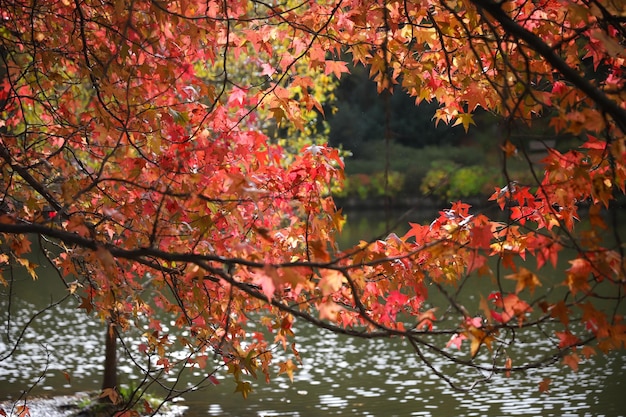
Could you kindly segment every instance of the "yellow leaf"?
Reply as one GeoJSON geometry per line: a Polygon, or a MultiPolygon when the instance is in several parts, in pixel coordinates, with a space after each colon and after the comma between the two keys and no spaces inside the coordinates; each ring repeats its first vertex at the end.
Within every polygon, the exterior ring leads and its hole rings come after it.
{"type": "Polygon", "coordinates": [[[285,373],[287,374],[291,382],[293,382],[293,371],[297,369],[297,366],[293,363],[294,362],[290,359],[285,362],[280,363],[279,366],[279,370],[278,375],[285,373]]]}
{"type": "Polygon", "coordinates": [[[234,392],[240,392],[242,395],[244,399],[246,399],[251,391],[252,391],[252,387],[250,383],[245,381],[237,381],[237,386],[234,392]]]}
{"type": "Polygon", "coordinates": [[[462,113],[457,116],[457,119],[453,126],[458,126],[456,125],[462,124],[464,128],[465,132],[467,132],[469,128],[470,123],[471,124],[475,125],[472,114],[468,113],[462,113]]]}
{"type": "Polygon", "coordinates": [[[24,258],[18,258],[17,261],[19,263],[26,268],[29,273],[33,279],[33,280],[37,280],[39,278],[38,277],[35,270],[37,266],[37,265],[24,258]]]}
{"type": "Polygon", "coordinates": [[[472,358],[476,356],[481,345],[485,344],[489,350],[493,350],[491,345],[494,339],[493,337],[484,331],[474,326],[470,326],[468,332],[471,343],[471,354],[472,358]]]}

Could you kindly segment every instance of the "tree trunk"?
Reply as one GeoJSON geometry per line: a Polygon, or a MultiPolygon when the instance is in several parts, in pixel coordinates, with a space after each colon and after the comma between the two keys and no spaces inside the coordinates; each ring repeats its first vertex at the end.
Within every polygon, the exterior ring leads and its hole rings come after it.
{"type": "Polygon", "coordinates": [[[105,360],[104,375],[102,387],[103,390],[110,388],[117,389],[117,351],[116,353],[117,346],[116,339],[115,326],[116,325],[107,320],[107,328],[105,334],[105,360]]]}

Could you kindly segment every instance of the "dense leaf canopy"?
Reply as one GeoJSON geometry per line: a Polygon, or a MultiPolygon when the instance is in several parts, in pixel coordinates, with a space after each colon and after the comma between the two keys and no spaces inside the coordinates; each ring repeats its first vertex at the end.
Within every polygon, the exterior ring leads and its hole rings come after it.
{"type": "MultiPolygon", "coordinates": [[[[174,341],[188,347],[187,361],[203,367],[216,354],[233,375],[244,398],[250,390],[246,375],[271,374],[272,344],[281,344],[298,358],[292,327],[295,318],[354,337],[405,337],[424,361],[423,349],[433,350],[449,360],[488,372],[515,372],[562,359],[574,369],[583,355],[625,347],[626,329],[619,308],[626,290],[624,244],[617,232],[608,240],[617,218],[602,214],[624,195],[626,172],[624,60],[624,3],[617,0],[476,0],[212,1],[111,0],[1,1],[0,6],[0,113],[0,204],[1,284],[9,285],[9,268],[26,268],[36,279],[40,271],[27,255],[37,248],[45,253],[83,309],[113,323],[119,335],[137,325],[144,334],[138,355],[151,355],[165,371],[177,365],[168,352],[174,341]],[[306,140],[335,78],[349,70],[344,58],[368,68],[381,93],[397,84],[417,102],[437,101],[435,121],[470,128],[477,108],[499,114],[504,120],[492,146],[502,148],[506,181],[491,197],[506,215],[493,220],[458,201],[428,225],[412,224],[406,236],[391,235],[341,252],[334,241],[344,222],[329,193],[342,182],[343,163],[336,149],[306,140]],[[514,119],[531,125],[536,118],[548,118],[554,130],[578,136],[580,147],[564,151],[549,149],[540,167],[509,141],[514,119]],[[553,351],[539,359],[511,361],[505,351],[519,332],[538,330],[553,342],[553,351]],[[491,277],[494,289],[473,305],[462,305],[456,296],[476,273],[491,277]],[[522,183],[507,175],[507,158],[527,158],[534,183],[522,183]],[[542,274],[545,265],[561,261],[566,248],[570,267],[557,281],[542,274]],[[172,316],[178,329],[166,333],[158,317],[172,316]],[[276,135],[289,131],[300,139],[298,148],[276,135]],[[443,294],[445,302],[437,311],[430,302],[433,293],[443,294]],[[536,260],[525,269],[515,265],[516,258],[536,260]],[[585,217],[589,222],[584,234],[575,224],[585,217]],[[461,347],[467,355],[455,355],[450,345],[461,347]]],[[[292,375],[294,362],[283,362],[278,370],[292,375]]]]}

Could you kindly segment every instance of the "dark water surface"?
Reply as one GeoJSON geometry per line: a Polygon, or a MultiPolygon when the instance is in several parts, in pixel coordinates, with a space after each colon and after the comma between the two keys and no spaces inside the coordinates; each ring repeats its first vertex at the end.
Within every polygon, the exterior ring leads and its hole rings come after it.
{"type": "MultiPolygon", "coordinates": [[[[471,392],[457,392],[437,377],[421,362],[403,340],[352,340],[298,323],[296,328],[298,344],[303,363],[291,382],[285,376],[275,377],[269,385],[262,380],[252,381],[255,390],[246,401],[234,391],[235,385],[229,376],[219,375],[220,384],[186,395],[183,403],[189,407],[187,416],[259,417],[280,416],[308,417],[329,416],[374,416],[378,417],[429,416],[435,417],[458,416],[626,416],[626,362],[624,352],[614,353],[606,357],[593,357],[583,363],[576,373],[557,365],[507,377],[495,375],[486,384],[478,384],[471,392]],[[550,393],[540,393],[537,384],[546,377],[552,378],[550,393]]],[[[32,394],[58,395],[99,388],[103,358],[103,324],[96,319],[88,317],[72,301],[47,310],[34,320],[14,354],[0,363],[0,400],[14,399],[37,382],[32,394]]],[[[7,289],[0,289],[0,314],[1,322],[0,355],[5,356],[22,327],[33,314],[63,294],[64,289],[54,277],[33,282],[27,276],[16,276],[13,301],[9,309],[7,289]],[[9,311],[11,326],[7,327],[9,311]]],[[[545,337],[521,339],[520,347],[508,352],[514,360],[519,362],[541,356],[547,347],[545,337]]],[[[484,375],[451,365],[426,352],[436,366],[462,386],[467,386],[484,375]]],[[[122,358],[120,371],[122,383],[137,383],[139,376],[127,358],[122,358]]],[[[365,227],[370,233],[378,233],[382,226],[370,220],[357,219],[357,227],[365,227]]],[[[131,346],[139,343],[136,338],[127,340],[131,346]]],[[[195,378],[204,376],[196,369],[195,378]]]]}

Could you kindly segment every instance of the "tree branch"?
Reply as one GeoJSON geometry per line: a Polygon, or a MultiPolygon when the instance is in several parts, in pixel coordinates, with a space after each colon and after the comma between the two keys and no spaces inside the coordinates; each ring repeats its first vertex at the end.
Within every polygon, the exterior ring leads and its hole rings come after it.
{"type": "Polygon", "coordinates": [[[622,108],[617,102],[609,98],[604,92],[582,76],[573,68],[566,63],[553,49],[553,48],[538,36],[524,28],[508,16],[498,3],[492,0],[470,0],[476,7],[483,10],[489,14],[500,23],[502,29],[511,35],[523,41],[546,60],[553,68],[596,103],[601,110],[611,116],[621,131],[626,134],[626,109],[622,108]]]}

